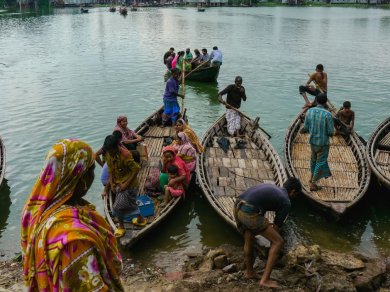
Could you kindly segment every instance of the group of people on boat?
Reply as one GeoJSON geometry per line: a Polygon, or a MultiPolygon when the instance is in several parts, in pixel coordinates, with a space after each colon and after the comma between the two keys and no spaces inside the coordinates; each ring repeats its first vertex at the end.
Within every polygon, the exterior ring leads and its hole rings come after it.
{"type": "MultiPolygon", "coordinates": [[[[136,200],[139,184],[137,176],[142,166],[141,157],[137,147],[144,139],[128,127],[127,116],[119,116],[112,133],[105,138],[102,146],[95,154],[87,143],[76,139],[64,139],[57,142],[47,154],[45,164],[22,211],[21,226],[24,283],[33,291],[89,291],[102,290],[124,291],[119,276],[121,268],[121,257],[117,247],[116,237],[122,237],[126,232],[124,222],[131,216],[131,222],[141,228],[147,224],[147,219],[142,216],[138,209],[136,200]],[[103,197],[107,197],[110,192],[113,196],[112,212],[119,222],[118,228],[113,232],[107,222],[84,197],[91,186],[94,179],[95,160],[104,169],[101,179],[104,186],[103,197]]],[[[291,206],[290,199],[295,197],[301,192],[302,186],[297,178],[289,178],[281,187],[270,184],[263,184],[250,188],[237,197],[233,212],[238,228],[244,235],[244,252],[247,278],[258,278],[253,268],[254,260],[253,255],[254,237],[259,234],[268,239],[271,245],[264,272],[260,279],[260,285],[268,287],[278,287],[277,283],[270,280],[270,275],[284,241],[279,232],[291,206]],[[264,216],[267,211],[275,211],[275,221],[271,225],[264,216]]],[[[177,96],[184,98],[184,94],[178,94],[178,69],[172,68],[172,77],[168,80],[164,94],[164,110],[162,114],[162,126],[170,125],[175,127],[176,133],[174,141],[162,149],[161,168],[158,173],[158,181],[163,199],[162,205],[167,204],[172,197],[184,196],[190,177],[196,166],[196,155],[204,151],[198,137],[181,116],[177,96]]],[[[318,180],[331,175],[327,160],[329,149],[329,139],[335,132],[335,121],[326,107],[327,99],[327,76],[323,69],[323,65],[319,64],[304,86],[300,86],[299,91],[304,97],[307,109],[303,130],[310,133],[311,155],[310,167],[312,174],[310,181],[310,190],[319,191],[318,180]],[[315,96],[315,100],[311,102],[307,99],[306,92],[315,96]],[[318,85],[314,87],[309,84],[314,81],[318,85]]],[[[237,76],[234,82],[219,93],[220,99],[226,106],[227,131],[229,135],[236,136],[240,134],[241,119],[239,109],[242,101],[246,100],[245,89],[242,85],[242,77],[237,76]],[[221,97],[227,93],[226,103],[221,97]]],[[[343,131],[343,127],[351,131],[354,124],[354,113],[351,109],[351,103],[346,101],[338,113],[339,131],[343,131]]]]}
{"type": "Polygon", "coordinates": [[[346,136],[350,135],[354,125],[355,115],[351,108],[351,103],[346,100],[334,118],[328,110],[327,87],[327,73],[324,72],[324,68],[322,64],[318,64],[314,73],[310,75],[305,85],[299,86],[299,92],[303,97],[306,102],[304,108],[308,109],[305,118],[304,124],[301,133],[310,133],[309,143],[311,148],[310,170],[311,174],[309,185],[310,191],[318,191],[322,188],[318,185],[318,181],[323,178],[327,178],[331,176],[331,171],[328,164],[329,148],[329,138],[336,134],[340,134],[346,136]],[[306,92],[316,97],[311,103],[306,95],[306,92]],[[314,83],[314,86],[310,84],[314,83]]]}
{"type": "Polygon", "coordinates": [[[209,55],[206,48],[202,48],[200,52],[199,49],[194,49],[193,54],[190,48],[186,48],[186,50],[175,52],[175,50],[172,46],[163,56],[163,61],[169,71],[175,68],[182,72],[184,66],[184,72],[189,72],[201,66],[203,67],[208,66],[222,66],[222,53],[217,46],[214,46],[212,51],[209,55]]]}

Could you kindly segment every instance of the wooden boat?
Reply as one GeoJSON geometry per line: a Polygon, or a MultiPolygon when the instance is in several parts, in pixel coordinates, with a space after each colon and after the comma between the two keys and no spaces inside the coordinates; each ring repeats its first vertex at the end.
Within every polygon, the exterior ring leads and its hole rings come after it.
{"type": "Polygon", "coordinates": [[[3,141],[1,137],[0,138],[0,186],[2,182],[5,174],[5,169],[6,165],[5,160],[6,162],[6,157],[5,146],[3,141]]]}
{"type": "MultiPolygon", "coordinates": [[[[280,186],[286,181],[287,177],[282,161],[268,139],[265,133],[258,126],[257,119],[253,121],[247,117],[242,117],[241,122],[241,129],[243,132],[243,137],[237,138],[228,138],[225,114],[223,114],[207,131],[202,140],[202,144],[205,148],[205,152],[201,154],[197,157],[197,166],[196,170],[198,182],[208,201],[221,217],[230,225],[236,229],[236,226],[233,215],[233,210],[235,198],[250,187],[257,185],[264,182],[272,183],[280,186]],[[222,137],[230,142],[229,150],[225,153],[219,146],[218,141],[222,137]],[[238,140],[244,141],[245,149],[236,149],[238,140]]],[[[266,216],[273,222],[274,212],[267,212],[266,216]]]]}
{"type": "Polygon", "coordinates": [[[122,15],[127,15],[128,11],[126,7],[120,7],[119,9],[119,13],[122,15]]]}
{"type": "MultiPolygon", "coordinates": [[[[168,127],[160,128],[156,122],[158,114],[162,112],[163,108],[160,108],[139,125],[135,130],[137,134],[143,136],[144,142],[148,148],[148,161],[141,162],[141,169],[138,175],[139,185],[139,194],[145,194],[145,183],[151,169],[159,167],[164,140],[164,138],[173,137],[176,133],[174,127],[168,127]]],[[[136,226],[131,223],[125,223],[126,235],[119,240],[121,246],[128,248],[149,233],[169,215],[179,203],[181,198],[179,196],[178,198],[174,198],[165,206],[161,208],[158,200],[154,200],[154,216],[147,217],[147,225],[142,228],[136,226]]],[[[113,201],[111,196],[109,196],[104,199],[104,210],[106,218],[113,229],[116,229],[116,220],[111,213],[113,201]]]]}
{"type": "MultiPolygon", "coordinates": [[[[300,129],[303,127],[306,111],[302,110],[290,125],[287,131],[284,144],[284,153],[286,161],[286,167],[289,175],[300,179],[303,187],[303,193],[308,199],[321,209],[336,219],[340,219],[343,214],[360,200],[366,192],[369,185],[371,174],[365,152],[365,148],[355,131],[347,137],[339,135],[330,138],[330,148],[328,162],[331,170],[332,176],[326,179],[321,179],[318,184],[323,188],[318,191],[310,191],[309,182],[311,174],[310,169],[310,161],[311,151],[309,141],[309,133],[300,133],[300,129]]],[[[330,111],[334,117],[336,113],[336,108],[328,101],[330,111]]]]}
{"type": "Polygon", "coordinates": [[[200,68],[196,68],[193,70],[187,73],[185,77],[186,80],[202,82],[217,82],[217,79],[219,74],[220,66],[210,66],[206,65],[200,68]]]}
{"type": "Polygon", "coordinates": [[[83,13],[88,13],[88,9],[82,8],[80,8],[80,12],[83,13]]]}
{"type": "Polygon", "coordinates": [[[390,189],[390,116],[378,126],[373,133],[369,139],[366,146],[368,161],[371,169],[377,177],[380,182],[390,189]]]}
{"type": "Polygon", "coordinates": [[[109,10],[109,12],[116,12],[116,7],[110,7],[109,10]]]}

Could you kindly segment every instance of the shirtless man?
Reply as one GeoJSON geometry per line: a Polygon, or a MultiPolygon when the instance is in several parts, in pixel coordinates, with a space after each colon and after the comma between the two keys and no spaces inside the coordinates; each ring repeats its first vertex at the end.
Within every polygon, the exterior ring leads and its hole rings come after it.
{"type": "Polygon", "coordinates": [[[316,105],[317,103],[315,98],[313,102],[310,102],[306,94],[306,92],[316,97],[321,94],[322,95],[327,96],[327,73],[324,72],[324,68],[322,64],[318,64],[316,67],[316,72],[310,75],[310,76],[305,85],[301,85],[299,88],[299,92],[303,97],[306,103],[304,107],[312,107],[316,105]],[[312,86],[310,82],[314,82],[316,86],[312,86]]]}
{"type": "Polygon", "coordinates": [[[334,120],[335,128],[337,129],[337,133],[341,133],[343,135],[349,135],[353,129],[354,126],[355,114],[353,110],[351,110],[351,104],[349,101],[345,101],[342,108],[338,111],[335,119],[334,120]]]}

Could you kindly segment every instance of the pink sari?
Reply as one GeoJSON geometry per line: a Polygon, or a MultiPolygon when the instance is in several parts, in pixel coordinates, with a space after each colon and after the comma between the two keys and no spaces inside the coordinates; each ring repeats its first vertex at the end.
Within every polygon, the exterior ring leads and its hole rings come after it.
{"type": "Polygon", "coordinates": [[[178,168],[178,175],[181,176],[185,176],[186,179],[185,180],[186,185],[188,185],[190,181],[190,172],[187,167],[185,162],[177,155],[175,150],[174,147],[170,146],[165,146],[163,149],[163,153],[170,151],[174,156],[174,160],[171,162],[167,163],[167,164],[163,170],[163,172],[167,173],[167,168],[168,166],[173,164],[177,166],[178,168]]]}
{"type": "Polygon", "coordinates": [[[177,136],[181,139],[182,143],[181,145],[177,145],[176,144],[175,149],[177,149],[177,154],[185,163],[189,171],[192,172],[195,170],[196,164],[196,150],[192,145],[190,142],[189,138],[187,136],[184,132],[179,132],[177,136]]]}
{"type": "Polygon", "coordinates": [[[117,123],[113,131],[119,131],[122,133],[122,137],[121,142],[122,142],[125,140],[131,140],[136,138],[136,133],[132,130],[127,127],[125,128],[121,127],[120,124],[123,119],[127,119],[127,117],[125,116],[119,116],[117,119],[117,123]]]}

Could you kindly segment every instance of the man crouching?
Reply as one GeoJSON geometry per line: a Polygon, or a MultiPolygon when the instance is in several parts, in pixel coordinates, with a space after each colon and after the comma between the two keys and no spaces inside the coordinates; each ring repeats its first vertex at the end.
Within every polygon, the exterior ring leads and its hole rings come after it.
{"type": "Polygon", "coordinates": [[[255,236],[260,235],[269,240],[271,244],[264,272],[259,282],[260,286],[276,288],[280,286],[275,282],[270,280],[270,276],[277,259],[278,254],[283,245],[284,241],[279,232],[289,212],[291,205],[290,199],[295,197],[301,192],[302,188],[300,181],[295,178],[289,178],[282,187],[271,184],[264,183],[250,188],[240,195],[236,200],[234,208],[234,215],[237,226],[240,231],[244,236],[244,257],[246,268],[245,276],[248,278],[258,278],[253,268],[254,260],[253,250],[255,241],[255,236]],[[273,224],[270,224],[265,216],[266,211],[275,211],[275,219],[273,224]]]}

